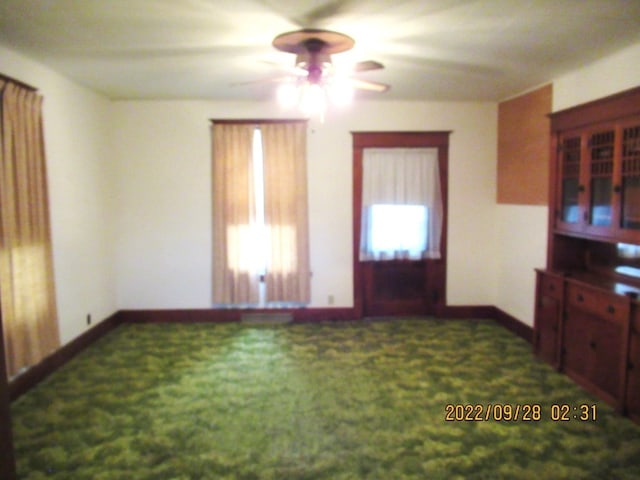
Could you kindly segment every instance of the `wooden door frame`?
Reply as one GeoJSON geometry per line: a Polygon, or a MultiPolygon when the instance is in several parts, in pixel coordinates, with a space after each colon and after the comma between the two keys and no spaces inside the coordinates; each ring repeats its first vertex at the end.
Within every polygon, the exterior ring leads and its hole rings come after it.
{"type": "Polygon", "coordinates": [[[441,243],[441,259],[433,263],[439,266],[428,274],[433,276],[434,283],[439,285],[439,297],[435,303],[435,312],[437,316],[444,312],[446,305],[447,228],[448,221],[448,150],[450,131],[401,131],[395,132],[357,131],[352,133],[352,175],[353,187],[352,191],[353,211],[353,273],[354,295],[354,313],[357,318],[362,318],[364,309],[363,274],[359,254],[361,227],[362,197],[362,156],[364,148],[437,148],[443,207],[443,217],[441,243]]]}

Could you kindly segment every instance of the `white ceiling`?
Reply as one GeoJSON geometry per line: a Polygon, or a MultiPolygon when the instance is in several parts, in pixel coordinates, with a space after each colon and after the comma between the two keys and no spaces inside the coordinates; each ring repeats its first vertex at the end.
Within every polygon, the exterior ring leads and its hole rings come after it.
{"type": "Polygon", "coordinates": [[[439,100],[500,100],[541,84],[593,60],[640,41],[640,0],[317,0],[0,0],[0,43],[37,60],[84,85],[115,99],[159,98],[264,99],[273,97],[274,84],[234,84],[276,76],[295,62],[292,55],[274,50],[270,42],[280,33],[304,27],[327,28],[350,35],[357,41],[354,50],[334,56],[334,61],[380,60],[386,67],[381,71],[362,72],[361,78],[389,84],[393,87],[380,98],[439,100]]]}

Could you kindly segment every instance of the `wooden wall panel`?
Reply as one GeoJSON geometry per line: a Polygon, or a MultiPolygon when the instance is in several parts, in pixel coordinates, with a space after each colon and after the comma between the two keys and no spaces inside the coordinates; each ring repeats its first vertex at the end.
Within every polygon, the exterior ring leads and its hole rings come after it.
{"type": "Polygon", "coordinates": [[[498,157],[497,180],[497,203],[529,205],[547,205],[548,196],[550,137],[550,122],[548,115],[552,108],[552,85],[550,84],[536,90],[500,103],[498,107],[498,157]]]}

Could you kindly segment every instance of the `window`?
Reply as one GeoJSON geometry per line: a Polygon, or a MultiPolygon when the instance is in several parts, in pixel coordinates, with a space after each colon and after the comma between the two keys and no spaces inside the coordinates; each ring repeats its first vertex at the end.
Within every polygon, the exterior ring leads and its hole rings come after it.
{"type": "Polygon", "coordinates": [[[237,306],[274,306],[307,304],[310,299],[310,278],[308,244],[306,165],[306,121],[258,122],[226,121],[213,121],[213,161],[214,273],[213,296],[215,304],[237,306]]]}
{"type": "Polygon", "coordinates": [[[360,245],[360,260],[374,260],[440,258],[440,243],[443,214],[437,148],[365,148],[363,154],[362,223],[360,245]]]}
{"type": "Polygon", "coordinates": [[[396,252],[405,252],[406,256],[414,258],[420,258],[422,252],[427,249],[428,227],[428,208],[420,205],[373,204],[368,210],[370,228],[368,232],[372,253],[377,258],[393,258],[396,252]]]}

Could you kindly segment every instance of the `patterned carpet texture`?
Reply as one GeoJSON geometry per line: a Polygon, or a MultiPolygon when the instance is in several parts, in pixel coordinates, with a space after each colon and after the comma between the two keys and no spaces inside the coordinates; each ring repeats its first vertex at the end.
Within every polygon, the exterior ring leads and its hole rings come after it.
{"type": "Polygon", "coordinates": [[[530,345],[491,321],[405,319],[389,321],[251,326],[240,324],[198,324],[122,325],[13,404],[14,432],[19,478],[84,480],[141,479],[315,480],[368,479],[392,480],[413,479],[640,479],[640,428],[531,355],[530,345]]]}

